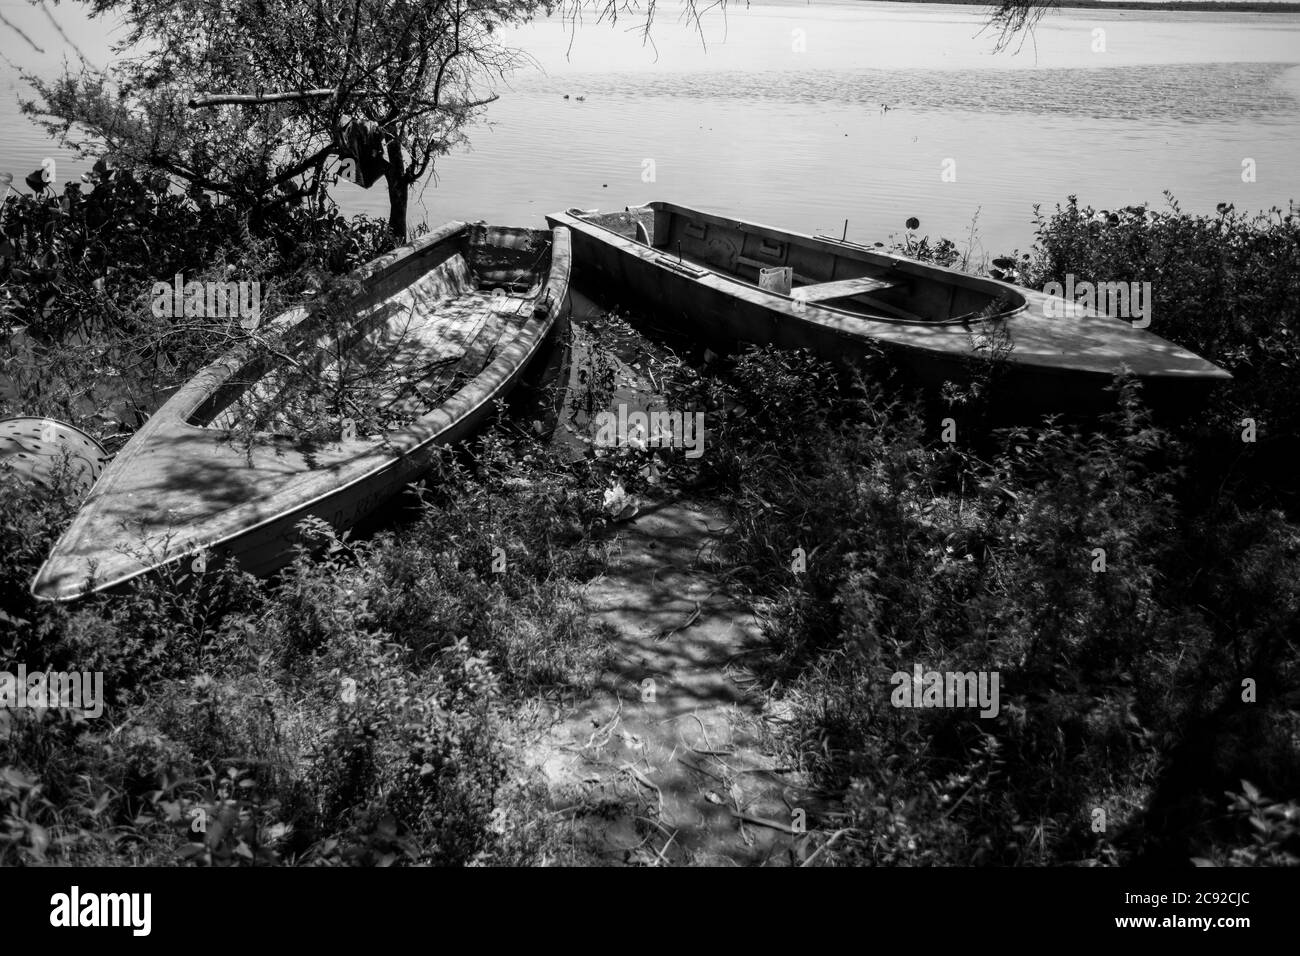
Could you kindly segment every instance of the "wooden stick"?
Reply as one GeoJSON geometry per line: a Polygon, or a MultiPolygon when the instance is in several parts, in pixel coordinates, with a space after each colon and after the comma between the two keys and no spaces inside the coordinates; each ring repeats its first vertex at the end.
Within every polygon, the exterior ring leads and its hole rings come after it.
{"type": "Polygon", "coordinates": [[[793,835],[802,835],[791,826],[771,819],[759,817],[735,810],[730,810],[733,817],[742,821],[770,828],[793,835]]]}
{"type": "Polygon", "coordinates": [[[189,100],[188,105],[191,109],[226,105],[249,104],[258,104],[301,100],[334,96],[338,91],[332,88],[319,88],[310,90],[261,94],[217,94],[202,96],[189,100]]]}
{"type": "MultiPolygon", "coordinates": [[[[258,94],[214,94],[195,97],[187,102],[190,109],[214,107],[224,105],[250,105],[297,101],[335,96],[339,91],[330,87],[308,90],[258,94]]],[[[466,109],[489,104],[500,98],[498,93],[480,99],[467,101],[454,100],[436,103],[428,100],[418,99],[413,101],[422,109],[449,110],[466,109]]],[[[369,96],[382,95],[377,91],[357,90],[351,92],[356,96],[369,96]]],[[[399,118],[407,118],[420,110],[415,110],[399,118]]]]}
{"type": "Polygon", "coordinates": [[[837,831],[824,843],[813,852],[801,865],[801,867],[807,867],[811,866],[820,854],[827,849],[843,835],[849,832],[854,832],[855,828],[844,828],[837,831]]]}

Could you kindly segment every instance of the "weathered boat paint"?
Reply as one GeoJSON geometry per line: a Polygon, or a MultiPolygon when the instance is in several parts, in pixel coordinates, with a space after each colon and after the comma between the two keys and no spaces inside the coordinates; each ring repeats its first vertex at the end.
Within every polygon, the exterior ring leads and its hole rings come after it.
{"type": "MultiPolygon", "coordinates": [[[[568,305],[571,253],[569,231],[558,227],[543,235],[550,240],[549,261],[540,265],[533,310],[478,374],[443,402],[404,427],[387,433],[387,444],[365,439],[344,440],[310,451],[254,444],[251,462],[243,449],[234,447],[223,430],[194,424],[196,417],[250,360],[251,350],[239,346],[197,374],[151,417],[104,471],[76,518],[58,541],[32,583],[32,593],[41,600],[68,601],[87,593],[115,589],[149,572],[184,561],[234,560],[245,570],[263,576],[290,561],[300,520],[314,515],[341,530],[350,527],[428,469],[439,449],[471,435],[493,412],[494,402],[508,394],[538,352],[557,318],[568,305]]],[[[461,245],[479,224],[452,222],[360,269],[366,289],[357,303],[380,301],[414,281],[461,245]]],[[[273,320],[296,325],[307,318],[300,308],[273,320]]],[[[510,272],[503,266],[488,271],[487,282],[499,281],[510,272]]]]}
{"type": "Polygon", "coordinates": [[[1133,324],[1069,302],[993,279],[915,261],[830,237],[813,237],[659,201],[604,216],[571,211],[547,216],[550,225],[572,230],[576,281],[605,286],[723,346],[745,342],[806,349],[825,359],[848,363],[860,362],[879,347],[890,353],[924,385],[933,389],[948,381],[965,382],[983,355],[976,347],[979,336],[995,333],[1006,336],[1006,392],[1025,413],[1089,413],[1106,409],[1114,401],[1106,389],[1123,366],[1138,378],[1151,405],[1178,409],[1203,400],[1210,389],[1232,377],[1212,363],[1133,324]],[[825,301],[796,287],[790,295],[759,288],[759,270],[789,266],[802,288],[869,276],[881,280],[886,290],[825,301]],[[653,219],[652,242],[637,241],[637,227],[653,219]]]}

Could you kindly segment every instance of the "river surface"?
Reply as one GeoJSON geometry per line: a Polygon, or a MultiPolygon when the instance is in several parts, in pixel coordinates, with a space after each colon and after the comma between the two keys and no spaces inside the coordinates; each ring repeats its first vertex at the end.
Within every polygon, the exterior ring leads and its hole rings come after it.
{"type": "MultiPolygon", "coordinates": [[[[1188,212],[1211,212],[1220,201],[1258,211],[1300,196],[1300,15],[1070,10],[1050,13],[1027,40],[998,53],[982,7],[830,1],[732,3],[725,13],[705,16],[702,38],[662,2],[650,45],[631,26],[544,20],[512,32],[511,40],[531,56],[534,65],[512,74],[470,135],[470,144],[437,162],[436,175],[413,196],[410,220],[483,219],[537,225],[544,213],[567,207],[612,208],[659,198],[808,232],[847,233],[860,241],[885,240],[916,215],[922,232],[967,243],[973,223],[975,257],[1030,247],[1034,204],[1050,208],[1071,194],[1101,209],[1162,200],[1168,189],[1188,212]],[[1243,161],[1253,160],[1254,182],[1243,182],[1243,161]]],[[[50,75],[70,48],[37,7],[0,0],[0,10],[44,51],[39,54],[0,24],[6,60],[0,63],[0,165],[22,177],[49,154],[57,158],[60,180],[79,174],[86,166],[18,114],[19,66],[50,75]]],[[[94,62],[106,62],[114,28],[78,20],[77,7],[51,7],[68,37],[94,62]]],[[[387,215],[383,183],[367,191],[345,183],[334,190],[344,211],[387,215]]]]}

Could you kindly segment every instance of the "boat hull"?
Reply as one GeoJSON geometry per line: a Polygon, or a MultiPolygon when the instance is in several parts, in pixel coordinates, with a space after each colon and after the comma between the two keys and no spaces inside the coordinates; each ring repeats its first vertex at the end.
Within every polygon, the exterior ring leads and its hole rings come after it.
{"type": "MultiPolygon", "coordinates": [[[[214,417],[209,408],[249,364],[250,350],[238,347],[200,372],[148,420],[98,479],[80,513],[58,542],[31,585],[33,595],[41,600],[68,601],[90,593],[117,589],[146,574],[168,567],[202,570],[228,561],[257,576],[272,573],[289,562],[302,538],[298,526],[307,517],[319,518],[339,532],[351,528],[428,470],[442,450],[471,435],[494,415],[497,401],[507,397],[539,352],[558,318],[569,308],[570,243],[567,229],[550,231],[549,261],[531,303],[531,309],[493,351],[484,368],[427,413],[378,440],[348,439],[309,449],[256,446],[247,459],[223,430],[203,423],[214,417]]],[[[391,294],[446,260],[449,249],[465,242],[466,230],[489,228],[452,222],[414,244],[384,256],[362,269],[367,301],[391,294]]],[[[529,233],[533,230],[496,230],[500,233],[529,233]]],[[[303,322],[302,315],[275,321],[303,322]]]]}
{"type": "Polygon", "coordinates": [[[1145,399],[1153,406],[1186,410],[1203,401],[1210,390],[1231,377],[1207,361],[1128,323],[1036,292],[819,237],[806,236],[662,203],[649,204],[656,218],[655,246],[636,239],[632,230],[610,229],[569,212],[547,216],[549,224],[572,229],[576,283],[601,290],[621,304],[646,310],[727,352],[747,343],[806,350],[825,360],[856,364],[884,350],[923,387],[936,390],[946,382],[966,382],[989,362],[977,343],[1000,339],[1009,349],[999,367],[1003,394],[1018,413],[1097,413],[1113,407],[1113,394],[1107,391],[1121,367],[1128,367],[1142,384],[1145,399]],[[929,322],[870,317],[763,289],[730,273],[738,261],[775,267],[791,262],[796,272],[823,269],[822,281],[846,263],[937,285],[950,283],[966,296],[1006,297],[1007,306],[989,320],[929,322]],[[754,259],[764,248],[774,253],[764,263],[754,259]]]}

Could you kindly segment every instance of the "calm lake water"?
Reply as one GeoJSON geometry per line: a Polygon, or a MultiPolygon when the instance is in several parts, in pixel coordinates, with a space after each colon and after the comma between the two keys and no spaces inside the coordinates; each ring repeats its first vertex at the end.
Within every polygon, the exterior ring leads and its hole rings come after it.
{"type": "MultiPolygon", "coordinates": [[[[705,19],[704,43],[662,3],[652,48],[626,26],[588,23],[574,32],[556,19],[517,30],[512,38],[536,64],[511,76],[464,149],[439,161],[435,177],[412,201],[411,222],[464,218],[537,225],[545,212],[568,207],[613,208],[659,198],[810,232],[840,232],[847,217],[849,238],[882,241],[916,215],[924,232],[964,241],[977,219],[975,252],[994,255],[1031,245],[1033,204],[1052,206],[1072,193],[1100,209],[1162,200],[1168,188],[1187,211],[1209,212],[1221,201],[1256,211],[1300,197],[1300,15],[1068,10],[1048,15],[1024,44],[997,54],[981,8],[840,1],[735,4],[705,19]],[[1242,182],[1242,161],[1255,161],[1256,182],[1242,182]]],[[[60,180],[86,168],[16,113],[21,84],[13,65],[0,65],[0,167],[24,176],[48,154],[58,158],[60,180]]],[[[4,0],[0,7],[46,51],[39,56],[1,26],[7,57],[25,67],[50,73],[67,48],[38,11],[4,0]]],[[[74,21],[75,11],[63,5],[55,13],[92,62],[105,62],[111,29],[74,21]]],[[[342,184],[335,195],[345,211],[387,215],[382,183],[368,191],[342,184]]]]}

